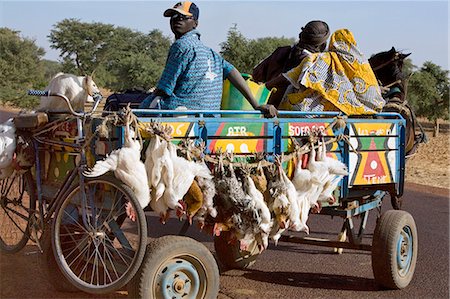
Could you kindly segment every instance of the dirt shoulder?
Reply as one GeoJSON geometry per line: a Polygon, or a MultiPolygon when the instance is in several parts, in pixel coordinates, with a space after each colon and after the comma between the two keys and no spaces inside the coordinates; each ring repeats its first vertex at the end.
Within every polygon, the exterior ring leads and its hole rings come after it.
{"type": "Polygon", "coordinates": [[[428,143],[420,145],[417,153],[406,161],[406,182],[442,188],[450,189],[450,156],[449,152],[450,148],[450,133],[442,133],[437,137],[431,137],[431,133],[427,133],[428,143]]]}

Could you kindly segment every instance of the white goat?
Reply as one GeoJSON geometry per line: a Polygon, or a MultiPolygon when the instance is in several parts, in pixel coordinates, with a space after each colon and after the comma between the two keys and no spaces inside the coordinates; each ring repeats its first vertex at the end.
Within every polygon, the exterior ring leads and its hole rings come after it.
{"type": "MultiPolygon", "coordinates": [[[[74,110],[82,110],[85,102],[93,102],[92,96],[97,93],[101,93],[91,76],[77,76],[72,74],[58,73],[51,80],[45,90],[55,93],[63,94],[69,99],[74,110]]],[[[48,97],[41,97],[40,104],[37,110],[40,111],[49,111],[68,110],[67,104],[63,99],[53,96],[48,97]]]]}

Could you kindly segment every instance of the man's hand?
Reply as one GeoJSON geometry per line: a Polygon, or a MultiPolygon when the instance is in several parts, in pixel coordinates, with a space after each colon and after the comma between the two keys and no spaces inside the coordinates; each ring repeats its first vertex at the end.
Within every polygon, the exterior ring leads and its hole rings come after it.
{"type": "Polygon", "coordinates": [[[257,107],[256,110],[260,110],[264,115],[265,118],[272,118],[277,116],[278,112],[274,105],[261,105],[257,107]]]}

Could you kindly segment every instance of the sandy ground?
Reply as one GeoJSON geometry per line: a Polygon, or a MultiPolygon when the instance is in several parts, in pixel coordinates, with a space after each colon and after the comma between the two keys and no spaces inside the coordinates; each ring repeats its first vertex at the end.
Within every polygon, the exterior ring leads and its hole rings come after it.
{"type": "Polygon", "coordinates": [[[450,189],[450,156],[449,152],[450,148],[450,133],[442,133],[437,137],[431,137],[431,133],[427,133],[428,143],[419,145],[419,148],[415,155],[408,159],[406,163],[406,182],[414,183],[443,188],[450,189]]]}

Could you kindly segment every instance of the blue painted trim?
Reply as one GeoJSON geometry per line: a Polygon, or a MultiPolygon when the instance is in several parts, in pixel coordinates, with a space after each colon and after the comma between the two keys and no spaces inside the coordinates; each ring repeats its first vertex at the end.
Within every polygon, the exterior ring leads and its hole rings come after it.
{"type": "Polygon", "coordinates": [[[400,144],[398,154],[398,158],[399,164],[397,168],[398,174],[399,179],[397,184],[396,185],[396,190],[397,196],[401,197],[403,195],[404,187],[404,183],[406,167],[405,164],[406,163],[405,158],[405,145],[406,147],[405,140],[406,126],[404,123],[400,125],[400,144]]]}
{"type": "MultiPolygon", "coordinates": [[[[338,142],[338,145],[341,150],[342,148],[342,161],[347,167],[349,174],[343,177],[341,181],[341,192],[340,190],[341,195],[341,199],[345,198],[348,196],[349,192],[349,186],[350,178],[349,180],[350,172],[350,148],[347,142],[345,142],[342,140],[338,142]]],[[[346,126],[343,130],[345,135],[349,135],[350,127],[349,129],[349,124],[346,124],[346,126]]]]}
{"type": "Polygon", "coordinates": [[[280,125],[276,124],[274,126],[273,145],[273,150],[274,154],[279,155],[281,154],[282,142],[282,130],[280,125]]]}
{"type": "Polygon", "coordinates": [[[373,199],[369,202],[363,204],[353,209],[347,210],[338,209],[330,208],[323,208],[320,214],[324,215],[339,216],[347,218],[350,218],[361,214],[367,212],[371,210],[379,207],[382,203],[382,201],[386,193],[385,191],[375,191],[374,194],[374,199],[373,199]]]}

